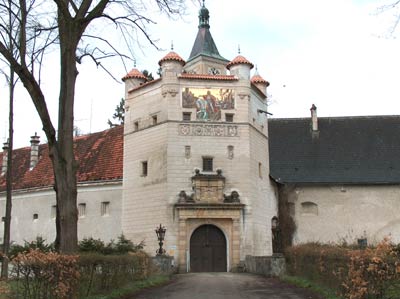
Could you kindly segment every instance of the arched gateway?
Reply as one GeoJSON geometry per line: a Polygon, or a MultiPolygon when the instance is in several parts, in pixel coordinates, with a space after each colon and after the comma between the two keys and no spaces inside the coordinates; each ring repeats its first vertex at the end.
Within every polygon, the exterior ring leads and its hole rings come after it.
{"type": "Polygon", "coordinates": [[[194,231],[190,239],[190,268],[191,272],[227,272],[227,242],[224,234],[218,227],[211,225],[202,225],[194,231]]]}

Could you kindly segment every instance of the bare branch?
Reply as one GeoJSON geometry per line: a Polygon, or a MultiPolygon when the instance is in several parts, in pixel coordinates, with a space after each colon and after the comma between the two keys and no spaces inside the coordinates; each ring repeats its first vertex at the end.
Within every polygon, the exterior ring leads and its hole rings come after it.
{"type": "Polygon", "coordinates": [[[64,18],[69,19],[71,18],[71,16],[69,12],[68,7],[65,1],[61,0],[53,0],[57,6],[59,11],[60,11],[64,18]]]}
{"type": "MultiPolygon", "coordinates": [[[[107,40],[98,36],[90,35],[86,34],[82,36],[83,38],[85,37],[93,39],[99,40],[107,44],[117,55],[121,57],[130,59],[130,57],[120,52],[107,40]]],[[[105,53],[104,51],[103,53],[105,53]]]]}
{"type": "Polygon", "coordinates": [[[18,63],[17,61],[11,54],[2,42],[0,42],[0,54],[3,55],[15,72],[18,75],[25,87],[31,95],[32,100],[42,120],[43,124],[43,128],[46,134],[47,140],[53,144],[56,142],[55,132],[56,132],[51,122],[44,96],[41,90],[39,85],[36,81],[33,75],[28,70],[26,67],[18,63]]]}
{"type": "MultiPolygon", "coordinates": [[[[88,24],[93,20],[102,16],[105,9],[110,0],[101,0],[88,14],[85,18],[84,22],[87,24],[88,24]]],[[[85,17],[82,14],[81,18],[85,17]]],[[[87,10],[85,13],[86,14],[87,10]]]]}
{"type": "Polygon", "coordinates": [[[75,13],[77,14],[79,9],[78,8],[74,2],[73,0],[69,0],[68,2],[70,3],[75,13]]]}

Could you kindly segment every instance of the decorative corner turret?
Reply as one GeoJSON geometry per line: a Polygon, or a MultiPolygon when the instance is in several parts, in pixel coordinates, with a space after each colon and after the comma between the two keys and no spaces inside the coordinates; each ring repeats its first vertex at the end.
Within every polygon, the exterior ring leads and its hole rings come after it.
{"type": "Polygon", "coordinates": [[[251,62],[241,55],[237,55],[233,60],[228,63],[226,67],[230,72],[231,75],[235,75],[236,76],[240,79],[250,80],[250,71],[254,66],[251,62]]]}
{"type": "Polygon", "coordinates": [[[255,85],[264,95],[267,95],[267,88],[270,84],[269,82],[264,79],[264,78],[259,75],[257,68],[255,73],[252,77],[251,79],[251,83],[255,85]]]}
{"type": "Polygon", "coordinates": [[[183,67],[186,63],[184,59],[181,58],[176,52],[172,51],[171,51],[159,61],[159,63],[161,70],[161,76],[165,76],[166,75],[171,74],[175,76],[182,73],[183,69],[183,67]]]}
{"type": "Polygon", "coordinates": [[[138,70],[139,69],[133,68],[130,72],[123,77],[122,80],[125,84],[125,93],[127,96],[128,91],[141,85],[146,82],[147,78],[138,70]]]}

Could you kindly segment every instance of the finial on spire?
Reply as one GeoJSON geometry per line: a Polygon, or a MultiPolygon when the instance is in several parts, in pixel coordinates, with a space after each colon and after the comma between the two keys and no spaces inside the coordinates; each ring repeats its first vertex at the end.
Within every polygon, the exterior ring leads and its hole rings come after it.
{"type": "Polygon", "coordinates": [[[171,51],[175,50],[174,49],[173,39],[171,42],[171,51]]]}
{"type": "Polygon", "coordinates": [[[203,0],[203,3],[201,8],[199,12],[199,24],[198,28],[210,28],[209,21],[209,12],[207,8],[205,6],[205,1],[203,0]]]}
{"type": "Polygon", "coordinates": [[[205,7],[205,0],[201,1],[203,2],[202,6],[205,7]]]}
{"type": "Polygon", "coordinates": [[[133,58],[134,64],[134,68],[136,68],[136,58],[133,58]]]}
{"type": "Polygon", "coordinates": [[[241,54],[240,43],[238,46],[238,54],[241,54]]]}

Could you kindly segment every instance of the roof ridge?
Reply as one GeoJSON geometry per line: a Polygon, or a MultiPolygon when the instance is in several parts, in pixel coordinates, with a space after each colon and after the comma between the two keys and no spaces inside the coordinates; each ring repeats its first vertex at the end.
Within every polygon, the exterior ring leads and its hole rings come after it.
{"type": "MultiPolygon", "coordinates": [[[[390,118],[400,118],[400,115],[356,115],[354,116],[318,116],[318,119],[349,119],[351,118],[356,119],[360,119],[365,118],[363,119],[372,118],[385,118],[383,117],[390,118]]],[[[309,120],[312,118],[310,117],[285,117],[279,118],[281,117],[270,117],[269,120],[277,121],[282,120],[309,120]]]]}

